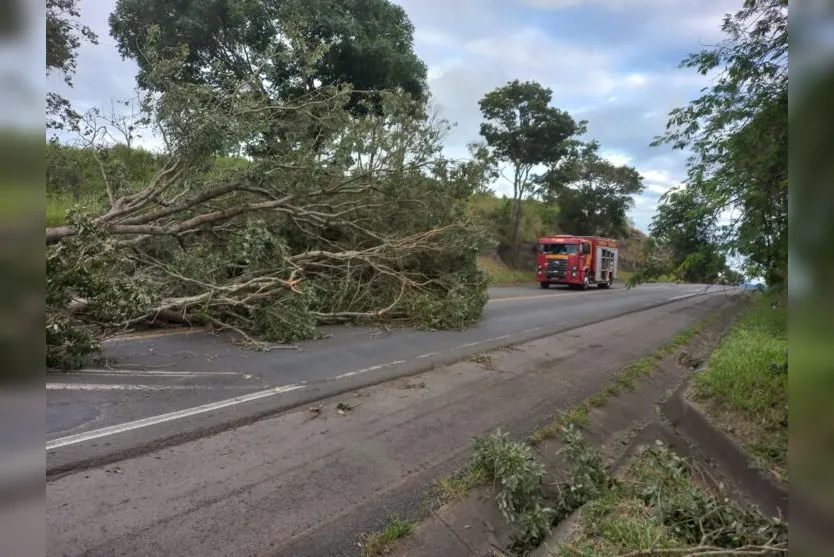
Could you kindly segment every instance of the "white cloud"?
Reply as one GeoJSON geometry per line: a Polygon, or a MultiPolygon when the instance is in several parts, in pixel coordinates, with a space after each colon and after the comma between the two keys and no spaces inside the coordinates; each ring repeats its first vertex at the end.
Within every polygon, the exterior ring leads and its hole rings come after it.
{"type": "Polygon", "coordinates": [[[610,9],[625,10],[641,7],[653,6],[657,6],[666,0],[521,0],[520,3],[527,6],[544,10],[558,11],[566,9],[592,5],[596,5],[603,6],[610,9]]]}
{"type": "Polygon", "coordinates": [[[626,76],[626,83],[630,86],[637,88],[641,87],[647,84],[648,78],[645,74],[637,73],[633,73],[626,76]]]}
{"type": "Polygon", "coordinates": [[[600,155],[614,165],[619,166],[629,165],[632,161],[631,157],[623,153],[601,151],[600,155]]]}

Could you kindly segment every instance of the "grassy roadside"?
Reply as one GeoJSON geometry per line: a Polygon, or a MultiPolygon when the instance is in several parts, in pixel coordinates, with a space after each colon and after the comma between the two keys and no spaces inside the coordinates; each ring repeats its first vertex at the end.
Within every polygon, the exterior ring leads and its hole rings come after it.
{"type": "MultiPolygon", "coordinates": [[[[712,323],[718,314],[714,313],[689,327],[650,354],[631,363],[620,372],[617,377],[601,391],[580,405],[571,408],[560,414],[550,423],[535,429],[526,440],[534,446],[548,439],[558,438],[565,427],[581,428],[587,424],[590,409],[604,406],[608,398],[615,396],[624,391],[633,391],[639,379],[651,374],[657,362],[667,356],[675,353],[689,342],[693,336],[702,331],[712,323]]],[[[478,466],[470,465],[455,475],[437,480],[431,493],[424,502],[424,506],[433,508],[451,501],[461,499],[467,496],[470,490],[483,484],[486,477],[484,470],[478,466]]]]}
{"type": "Polygon", "coordinates": [[[360,541],[360,545],[362,548],[361,557],[380,557],[389,554],[395,546],[398,540],[409,535],[414,530],[414,523],[403,519],[395,515],[392,515],[382,530],[377,533],[370,533],[363,536],[360,541]]]}
{"type": "Polygon", "coordinates": [[[716,493],[712,493],[699,482],[695,468],[662,445],[656,445],[639,456],[621,477],[612,482],[612,487],[582,508],[577,528],[569,538],[550,550],[552,556],[600,556],[669,554],[674,555],[700,555],[764,554],[767,547],[781,553],[787,550],[787,524],[767,518],[716,493]]]}
{"type": "MultiPolygon", "coordinates": [[[[479,256],[478,260],[481,269],[489,274],[492,286],[509,286],[528,285],[535,284],[536,280],[533,272],[525,270],[513,269],[501,261],[491,257],[485,256],[479,256]]],[[[625,283],[633,276],[633,272],[618,270],[618,282],[625,283]]],[[[650,283],[661,282],[675,282],[675,278],[668,276],[663,276],[646,281],[650,283]]]]}
{"type": "Polygon", "coordinates": [[[493,258],[485,256],[479,256],[478,260],[481,269],[488,273],[490,277],[492,286],[510,286],[524,284],[533,284],[535,281],[534,273],[531,271],[513,269],[502,262],[493,258]]]}
{"type": "Polygon", "coordinates": [[[769,471],[787,483],[788,420],[787,327],[787,298],[768,293],[752,295],[752,304],[727,335],[708,361],[707,369],[694,378],[690,397],[720,427],[737,439],[758,465],[769,471]]]}

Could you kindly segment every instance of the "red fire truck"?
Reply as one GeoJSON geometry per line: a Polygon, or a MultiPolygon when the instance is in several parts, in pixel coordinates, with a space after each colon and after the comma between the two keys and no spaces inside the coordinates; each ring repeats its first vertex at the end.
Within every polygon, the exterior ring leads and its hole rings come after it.
{"type": "Polygon", "coordinates": [[[539,239],[537,243],[537,256],[536,277],[541,287],[546,289],[552,284],[567,284],[571,287],[585,289],[594,284],[601,288],[609,288],[617,277],[618,245],[615,240],[593,236],[556,235],[539,239]]]}

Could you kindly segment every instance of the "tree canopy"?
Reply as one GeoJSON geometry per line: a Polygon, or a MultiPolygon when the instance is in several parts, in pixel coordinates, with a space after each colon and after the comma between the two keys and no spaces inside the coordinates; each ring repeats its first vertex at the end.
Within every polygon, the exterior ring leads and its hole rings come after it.
{"type": "Polygon", "coordinates": [[[602,235],[619,238],[627,234],[630,227],[627,211],[634,205],[632,195],[643,192],[642,176],[632,167],[615,165],[600,156],[598,141],[574,146],[564,164],[548,170],[540,180],[550,196],[555,198],[559,206],[559,225],[562,230],[581,235],[602,235]]]}
{"type": "MultiPolygon", "coordinates": [[[[97,43],[97,35],[87,26],[80,23],[80,13],[77,0],[46,0],[46,32],[45,36],[46,58],[46,76],[56,73],[60,74],[67,85],[72,86],[77,63],[78,50],[83,40],[97,43]]],[[[47,129],[60,129],[72,124],[72,120],[77,117],[67,100],[55,92],[51,91],[47,93],[46,124],[47,129]]]]}
{"type": "Polygon", "coordinates": [[[566,112],[551,106],[552,91],[535,82],[514,80],[486,94],[478,103],[485,121],[481,124],[480,132],[495,160],[510,167],[513,176],[507,178],[513,185],[512,227],[512,247],[517,250],[518,229],[521,219],[522,201],[536,192],[537,176],[533,169],[540,165],[555,165],[568,154],[571,138],[584,132],[584,122],[577,122],[566,112]]]}
{"type": "Polygon", "coordinates": [[[704,199],[703,193],[694,188],[684,188],[669,191],[663,196],[650,226],[650,233],[659,240],[659,248],[668,255],[667,264],[673,269],[676,276],[686,282],[709,283],[716,282],[723,272],[727,270],[726,257],[720,247],[720,238],[716,238],[716,224],[719,217],[712,212],[709,204],[704,199]]]}
{"type": "MultiPolygon", "coordinates": [[[[146,88],[161,87],[150,79],[154,59],[172,49],[185,48],[185,59],[175,80],[227,89],[244,79],[257,78],[258,91],[274,102],[309,92],[318,87],[349,85],[354,89],[367,91],[400,90],[417,99],[427,94],[426,65],[413,53],[413,27],[403,9],[387,0],[210,0],[198,2],[191,0],[119,0],[110,18],[111,32],[123,56],[135,60],[139,66],[138,84],[146,88]],[[150,43],[144,31],[150,25],[158,27],[158,36],[150,43]],[[286,55],[294,51],[306,53],[304,57],[286,55]]],[[[363,109],[359,95],[352,95],[351,106],[355,112],[363,109]]]]}
{"type": "MultiPolygon", "coordinates": [[[[708,218],[713,223],[715,242],[703,248],[711,251],[715,245],[723,253],[741,255],[751,276],[763,275],[770,285],[785,281],[787,271],[788,211],[788,53],[787,0],[746,0],[741,10],[726,17],[722,29],[728,37],[718,45],[686,57],[680,66],[694,69],[703,75],[717,73],[712,86],[687,106],[674,110],[670,115],[666,134],[656,139],[654,144],[670,143],[676,149],[690,149],[693,154],[688,164],[687,188],[694,190],[703,208],[686,214],[690,218],[708,218]],[[723,222],[717,217],[728,215],[729,222],[723,222]]],[[[660,237],[673,238],[676,233],[671,220],[660,210],[653,228],[660,237]]],[[[688,257],[702,261],[706,254],[695,251],[688,257]]],[[[682,202],[688,198],[677,196],[666,200],[672,203],[682,202]]]]}
{"type": "MultiPolygon", "coordinates": [[[[172,321],[234,331],[238,339],[260,346],[315,337],[319,323],[387,321],[431,328],[461,328],[478,321],[486,301],[487,279],[475,262],[488,235],[466,216],[466,201],[486,176],[478,161],[450,161],[442,156],[440,140],[448,124],[436,119],[417,119],[413,114],[425,111],[424,101],[402,92],[378,92],[379,110],[357,119],[345,105],[355,91],[343,86],[323,86],[281,102],[247,90],[255,75],[228,89],[174,80],[187,62],[184,52],[174,50],[175,57],[155,59],[148,72],[149,84],[167,83],[160,94],[149,97],[144,108],[166,142],[164,156],[129,158],[117,149],[86,149],[102,176],[97,206],[74,206],[63,225],[47,228],[47,353],[50,367],[78,367],[95,351],[100,338],[124,328],[172,321]],[[275,129],[287,139],[278,150],[228,164],[226,154],[275,129]],[[313,124],[323,133],[313,136],[308,132],[313,124]]],[[[83,120],[82,124],[98,129],[100,122],[83,120]]],[[[52,173],[56,182],[75,180],[52,173]]]]}

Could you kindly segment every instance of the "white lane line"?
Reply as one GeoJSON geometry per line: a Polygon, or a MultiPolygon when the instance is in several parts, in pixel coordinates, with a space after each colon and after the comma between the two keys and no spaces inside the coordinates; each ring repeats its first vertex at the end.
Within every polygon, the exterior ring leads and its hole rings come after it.
{"type": "Polygon", "coordinates": [[[46,443],[46,451],[52,450],[112,435],[126,432],[171,421],[201,414],[221,409],[238,404],[253,401],[304,388],[305,384],[294,384],[239,396],[233,398],[173,412],[95,430],[55,439],[46,443]]]}
{"type": "Polygon", "coordinates": [[[334,377],[330,380],[336,380],[345,378],[357,375],[368,372],[398,365],[405,363],[405,360],[396,360],[388,363],[376,365],[365,368],[358,370],[346,373],[334,377]]]}
{"type": "Polygon", "coordinates": [[[46,377],[73,377],[77,376],[100,377],[242,377],[250,380],[253,376],[247,373],[242,373],[235,371],[162,371],[150,369],[83,369],[78,371],[73,371],[65,373],[48,373],[46,377]]]}
{"type": "Polygon", "coordinates": [[[473,347],[478,345],[481,344],[487,341],[474,341],[476,342],[472,342],[460,345],[456,348],[460,349],[463,349],[473,347]]]}
{"type": "MultiPolygon", "coordinates": [[[[212,390],[218,387],[206,385],[164,385],[142,384],[107,384],[85,383],[46,383],[46,390],[96,391],[114,391],[118,390],[131,391],[156,391],[179,390],[212,390]]],[[[242,385],[237,388],[247,388],[242,385]]],[[[221,388],[228,389],[228,385],[221,388]]]]}
{"type": "MultiPolygon", "coordinates": [[[[193,416],[303,388],[306,386],[301,383],[248,394],[204,405],[112,426],[60,438],[47,442],[46,447],[47,451],[104,437],[193,416]]],[[[332,379],[341,379],[384,368],[406,363],[404,360],[397,360],[388,363],[377,365],[336,376],[332,379]]],[[[534,327],[515,333],[503,335],[468,344],[470,346],[508,339],[514,336],[527,334],[539,331],[544,327],[534,327]]],[[[414,359],[421,359],[460,349],[460,346],[446,350],[423,354],[414,359]]]]}
{"type": "Polygon", "coordinates": [[[699,291],[698,293],[694,293],[688,294],[672,297],[668,299],[669,301],[674,300],[683,299],[700,295],[701,294],[699,291]]]}
{"type": "Polygon", "coordinates": [[[166,377],[202,377],[225,376],[236,376],[251,377],[251,375],[238,372],[204,372],[182,371],[146,370],[133,370],[83,369],[78,371],[57,374],[47,374],[53,376],[60,376],[64,377],[69,376],[85,375],[94,376],[143,376],[166,377]]]}

